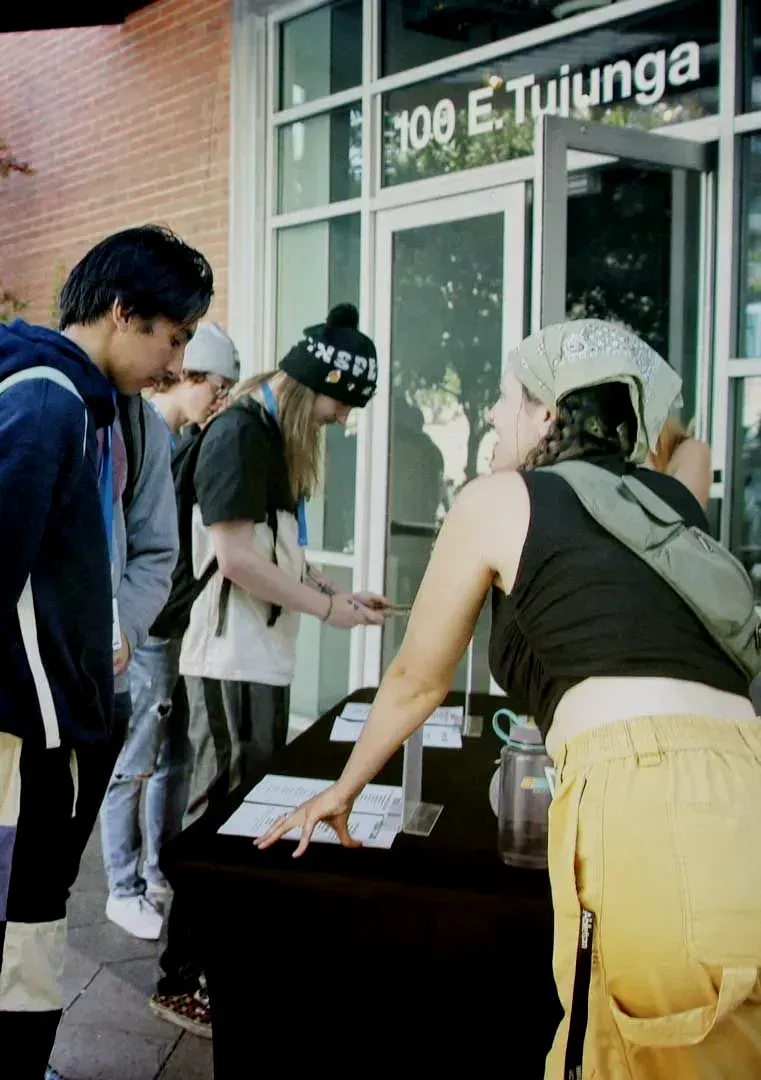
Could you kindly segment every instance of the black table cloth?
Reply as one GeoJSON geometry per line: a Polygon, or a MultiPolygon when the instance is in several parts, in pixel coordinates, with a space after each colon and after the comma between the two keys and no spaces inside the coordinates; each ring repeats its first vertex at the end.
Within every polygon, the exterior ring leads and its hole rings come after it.
{"type": "MultiPolygon", "coordinates": [[[[391,851],[313,844],[300,860],[292,860],[292,841],[260,853],[249,839],[217,835],[216,830],[241,800],[242,792],[219,813],[191,827],[164,848],[162,863],[175,889],[192,897],[196,931],[208,981],[213,1016],[215,1080],[234,1080],[319,1065],[356,1078],[383,1070],[445,1072],[463,1068],[480,1077],[493,1067],[499,1076],[538,1080],[561,1013],[551,974],[552,918],[547,872],[512,869],[501,863],[496,850],[497,823],[487,798],[500,746],[489,720],[504,699],[473,695],[470,711],[485,717],[482,737],[463,739],[463,750],[425,749],[423,759],[423,800],[445,805],[431,837],[397,836],[391,851]]],[[[274,758],[267,772],[332,779],[338,776],[352,747],[328,741],[333,721],[343,702],[274,758]]],[[[378,783],[401,784],[401,751],[376,778],[378,783]]],[[[375,691],[363,689],[345,700],[370,701],[375,691]]],[[[446,703],[462,704],[462,695],[452,694],[446,703]]]]}

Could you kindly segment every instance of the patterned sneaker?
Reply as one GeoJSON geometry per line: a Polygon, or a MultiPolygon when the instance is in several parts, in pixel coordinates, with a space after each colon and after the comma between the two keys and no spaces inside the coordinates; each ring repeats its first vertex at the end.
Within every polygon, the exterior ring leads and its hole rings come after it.
{"type": "Polygon", "coordinates": [[[154,994],[149,1003],[150,1009],[159,1017],[199,1036],[208,1039],[212,1038],[211,1014],[207,990],[202,987],[197,990],[195,994],[167,995],[154,994]]]}
{"type": "Polygon", "coordinates": [[[160,915],[165,916],[171,892],[170,888],[168,884],[161,885],[148,882],[146,887],[145,898],[160,915]]]}
{"type": "Polygon", "coordinates": [[[56,1071],[50,1064],[46,1067],[45,1080],[64,1080],[61,1074],[56,1071]]]}

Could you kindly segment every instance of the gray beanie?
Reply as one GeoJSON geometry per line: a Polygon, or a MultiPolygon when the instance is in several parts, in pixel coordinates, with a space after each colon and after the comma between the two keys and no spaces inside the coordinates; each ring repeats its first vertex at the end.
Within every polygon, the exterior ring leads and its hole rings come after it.
{"type": "Polygon", "coordinates": [[[237,382],[240,370],[239,356],[232,339],[214,323],[202,322],[198,326],[194,335],[185,350],[183,365],[185,371],[219,375],[232,382],[237,382]]]}

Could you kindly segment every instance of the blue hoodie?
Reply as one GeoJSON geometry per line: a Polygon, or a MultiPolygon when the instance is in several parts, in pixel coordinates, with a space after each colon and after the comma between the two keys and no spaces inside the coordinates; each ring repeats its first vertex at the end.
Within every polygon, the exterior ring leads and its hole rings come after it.
{"type": "Polygon", "coordinates": [[[112,611],[109,559],[98,485],[98,453],[96,429],[112,425],[115,416],[110,383],[79,347],[59,333],[18,321],[7,327],[0,325],[0,381],[19,371],[40,365],[55,368],[73,382],[83,401],[51,380],[23,380],[0,394],[0,656],[0,730],[39,746],[102,740],[109,731],[113,706],[112,611]]]}

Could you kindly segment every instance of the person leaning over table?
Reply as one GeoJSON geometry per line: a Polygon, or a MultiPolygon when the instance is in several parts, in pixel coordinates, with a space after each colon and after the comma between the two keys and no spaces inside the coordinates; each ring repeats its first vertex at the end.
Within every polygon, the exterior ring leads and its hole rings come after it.
{"type": "MultiPolygon", "coordinates": [[[[378,691],[371,715],[337,783],[277,823],[257,844],[265,849],[295,826],[303,831],[294,855],[303,855],[319,819],[332,825],[344,845],[354,846],[346,823],[356,795],[443,699],[490,591],[494,608],[490,656],[493,673],[520,711],[534,716],[557,768],[557,786],[550,812],[549,861],[555,923],[554,971],[565,1014],[546,1063],[546,1080],[569,1075],[566,1052],[579,1037],[585,1077],[749,1080],[761,1076],[761,729],[748,697],[748,681],[678,594],[644,562],[589,517],[564,479],[542,467],[577,457],[620,475],[631,471],[691,524],[706,529],[707,522],[694,494],[681,478],[639,468],[679,393],[679,378],[642,340],[612,324],[591,320],[550,327],[527,339],[511,354],[499,401],[490,415],[498,437],[491,476],[476,479],[461,492],[443,525],[400,648],[378,691]],[[570,1017],[582,909],[594,916],[591,971],[586,1024],[570,1017]]],[[[320,1008],[305,986],[299,995],[301,1009],[320,1008]]],[[[582,1075],[577,1057],[570,1075],[582,1075]]]]}

